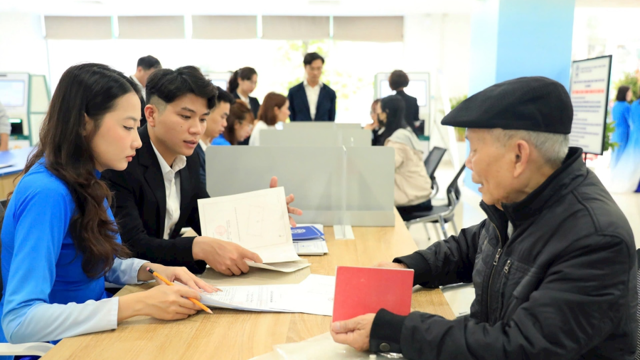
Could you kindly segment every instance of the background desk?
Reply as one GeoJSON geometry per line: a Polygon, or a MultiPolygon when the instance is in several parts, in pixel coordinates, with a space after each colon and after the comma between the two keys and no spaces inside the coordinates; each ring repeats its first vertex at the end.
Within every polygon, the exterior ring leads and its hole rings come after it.
{"type": "Polygon", "coordinates": [[[11,166],[3,168],[0,168],[0,200],[6,199],[9,192],[13,191],[17,183],[16,179],[22,171],[24,169],[27,159],[33,148],[29,146],[28,148],[6,151],[0,151],[0,164],[11,164],[11,166]]]}
{"type": "MultiPolygon", "coordinates": [[[[328,332],[331,321],[331,317],[302,314],[278,313],[258,313],[213,309],[214,315],[209,315],[201,312],[185,320],[172,322],[156,320],[148,317],[138,317],[121,323],[117,330],[65,339],[45,355],[42,360],[127,359],[185,359],[238,359],[245,360],[272,351],[272,345],[300,341],[328,332]]],[[[316,274],[335,275],[337,265],[370,266],[380,261],[390,261],[393,257],[407,254],[416,250],[416,245],[396,211],[396,227],[354,228],[355,240],[335,240],[332,227],[325,227],[329,255],[306,258],[312,263],[311,272],[316,274]]],[[[441,291],[423,289],[414,293],[412,301],[412,309],[441,315],[449,319],[455,318],[441,291]]],[[[126,286],[118,295],[126,294],[143,290],[144,286],[126,286]]]]}

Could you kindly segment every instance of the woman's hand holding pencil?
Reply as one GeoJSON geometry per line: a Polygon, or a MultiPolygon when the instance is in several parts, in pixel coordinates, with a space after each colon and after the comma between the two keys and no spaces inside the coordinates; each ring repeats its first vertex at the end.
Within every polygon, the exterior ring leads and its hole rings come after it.
{"type": "MultiPolygon", "coordinates": [[[[189,296],[187,296],[188,300],[189,300],[198,307],[203,310],[209,313],[213,312],[199,301],[200,298],[199,293],[197,297],[189,296]]],[[[173,286],[174,284],[167,279],[166,278],[149,267],[146,267],[147,271],[160,280],[160,281],[169,286],[173,286]]],[[[220,291],[220,289],[211,286],[207,284],[207,286],[213,289],[215,289],[215,291],[220,291]]],[[[203,280],[197,279],[203,282],[204,284],[203,280]]]]}
{"type": "Polygon", "coordinates": [[[194,275],[185,268],[175,267],[168,267],[151,263],[145,263],[141,268],[138,274],[138,281],[148,281],[156,278],[160,284],[147,291],[130,294],[119,297],[118,322],[121,322],[132,317],[143,315],[163,320],[173,320],[184,319],[200,310],[211,313],[211,310],[199,302],[201,291],[216,292],[221,290],[208,284],[194,275]],[[173,286],[173,280],[179,281],[188,286],[173,286]]]}

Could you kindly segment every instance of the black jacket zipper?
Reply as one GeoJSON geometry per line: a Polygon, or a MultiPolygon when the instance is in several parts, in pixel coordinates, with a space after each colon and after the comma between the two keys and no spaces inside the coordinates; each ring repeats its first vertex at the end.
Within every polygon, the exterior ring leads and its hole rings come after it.
{"type": "Polygon", "coordinates": [[[498,250],[496,254],[493,262],[489,280],[489,285],[487,291],[487,320],[491,321],[489,319],[490,315],[490,305],[491,293],[492,289],[491,288],[493,276],[495,268],[498,263],[500,256],[502,252],[502,247],[503,245],[500,233],[497,228],[495,224],[492,221],[491,223],[497,232],[500,243],[500,247],[498,250]]]}

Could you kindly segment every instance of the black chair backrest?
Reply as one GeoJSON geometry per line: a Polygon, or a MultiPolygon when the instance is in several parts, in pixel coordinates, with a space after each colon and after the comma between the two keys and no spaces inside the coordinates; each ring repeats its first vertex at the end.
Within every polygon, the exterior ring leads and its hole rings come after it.
{"type": "MultiPolygon", "coordinates": [[[[637,343],[636,341],[637,348],[635,358],[636,360],[640,360],[640,330],[637,334],[637,343]]],[[[640,269],[637,273],[637,285],[638,297],[640,301],[640,269]]],[[[640,307],[637,308],[636,314],[637,320],[640,321],[640,307]]],[[[637,249],[637,256],[638,264],[640,264],[640,249],[637,249]]]]}
{"type": "Polygon", "coordinates": [[[454,178],[447,188],[447,193],[446,191],[448,202],[448,206],[452,206],[453,204],[452,203],[451,196],[454,196],[456,200],[460,200],[461,192],[458,183],[458,181],[460,177],[464,171],[466,167],[467,166],[463,165],[462,166],[459,171],[454,178]]]}
{"type": "MultiPolygon", "coordinates": [[[[4,200],[4,203],[0,203],[0,234],[2,230],[2,226],[5,215],[5,207],[7,202],[8,201],[4,200]]],[[[0,261],[0,301],[2,297],[3,285],[2,279],[1,264],[1,258],[0,261]]],[[[1,239],[1,235],[0,238],[0,256],[1,254],[1,246],[2,244],[1,239]]]]}
{"type": "Polygon", "coordinates": [[[444,156],[446,149],[438,147],[434,147],[429,153],[424,162],[427,173],[433,182],[435,179],[435,172],[440,163],[444,156]]]}

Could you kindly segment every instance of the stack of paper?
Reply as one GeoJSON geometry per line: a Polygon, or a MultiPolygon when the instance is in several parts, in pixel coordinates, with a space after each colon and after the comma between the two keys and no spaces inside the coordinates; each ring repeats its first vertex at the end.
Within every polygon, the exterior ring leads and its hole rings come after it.
{"type": "Polygon", "coordinates": [[[335,286],[335,276],[316,275],[312,274],[299,284],[289,285],[238,286],[224,287],[218,287],[223,291],[215,293],[201,293],[201,302],[207,306],[247,311],[270,312],[295,312],[329,316],[332,315],[335,286]]]}
{"type": "Polygon", "coordinates": [[[323,255],[328,253],[328,249],[324,238],[323,225],[317,224],[311,225],[300,225],[297,227],[292,229],[294,247],[298,255],[323,255]]]}
{"type": "Polygon", "coordinates": [[[258,254],[265,264],[257,264],[250,262],[249,265],[280,271],[294,271],[309,266],[309,264],[301,262],[294,248],[286,203],[284,187],[273,188],[235,195],[198,200],[198,204],[202,231],[202,235],[233,242],[238,244],[258,254]]]}

